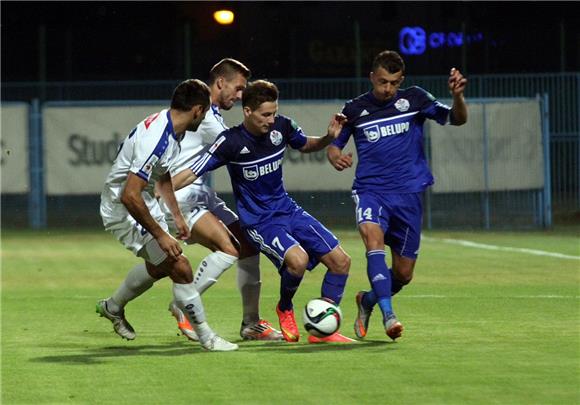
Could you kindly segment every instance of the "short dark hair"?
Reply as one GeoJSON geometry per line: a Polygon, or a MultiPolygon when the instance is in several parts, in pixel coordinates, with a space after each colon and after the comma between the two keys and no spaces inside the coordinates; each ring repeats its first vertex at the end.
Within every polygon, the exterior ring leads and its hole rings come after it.
{"type": "Polygon", "coordinates": [[[396,73],[400,71],[405,74],[405,64],[401,56],[395,51],[386,50],[381,52],[374,58],[372,66],[373,71],[375,71],[380,67],[384,68],[387,72],[392,73],[396,73]]]}
{"type": "Polygon", "coordinates": [[[256,81],[249,83],[242,93],[242,106],[244,107],[248,106],[250,109],[254,110],[258,109],[261,104],[265,102],[274,102],[278,100],[279,92],[275,84],[265,80],[256,80],[256,81]]]}
{"type": "Polygon", "coordinates": [[[218,77],[223,76],[229,79],[232,76],[237,73],[241,74],[244,78],[248,79],[251,75],[251,70],[242,63],[234,59],[230,58],[224,58],[217,63],[211,68],[209,76],[209,84],[212,85],[216,81],[218,77]]]}
{"type": "Polygon", "coordinates": [[[189,111],[194,105],[201,105],[205,108],[210,104],[210,89],[205,83],[197,79],[188,79],[179,84],[174,90],[171,102],[171,108],[182,111],[189,111]]]}

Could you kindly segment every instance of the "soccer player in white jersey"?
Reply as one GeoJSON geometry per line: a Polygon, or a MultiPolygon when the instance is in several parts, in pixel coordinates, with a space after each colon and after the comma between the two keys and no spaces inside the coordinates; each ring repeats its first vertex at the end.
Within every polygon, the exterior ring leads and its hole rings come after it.
{"type": "MultiPolygon", "coordinates": [[[[200,262],[195,274],[194,283],[200,295],[217,282],[221,274],[237,262],[237,282],[242,297],[243,317],[240,330],[241,337],[245,340],[282,340],[284,336],[266,320],[259,318],[259,303],[261,283],[259,264],[259,252],[247,240],[241,230],[238,216],[222,201],[208,184],[208,176],[202,176],[189,186],[175,192],[177,201],[191,232],[191,237],[185,242],[189,244],[198,243],[213,251],[200,262]]],[[[240,98],[251,72],[245,65],[235,59],[225,58],[214,65],[210,71],[209,80],[211,105],[198,129],[192,133],[187,133],[181,144],[181,152],[171,168],[171,173],[176,174],[189,167],[202,155],[215,140],[221,132],[227,129],[220,114],[220,109],[229,110],[240,98]]],[[[196,333],[174,302],[168,307],[176,319],[181,332],[191,340],[197,340],[196,333]]],[[[171,213],[166,204],[161,204],[170,229],[175,229],[171,213]]]]}
{"type": "Polygon", "coordinates": [[[373,308],[377,303],[381,311],[386,334],[394,340],[402,335],[403,327],[396,317],[392,307],[391,297],[411,281],[419,251],[422,215],[422,192],[434,182],[423,151],[423,128],[426,118],[441,124],[462,125],[467,121],[467,108],[464,98],[464,92],[467,81],[457,69],[452,69],[447,83],[454,103],[450,107],[439,102],[430,94],[416,85],[405,89],[400,88],[404,79],[405,63],[397,52],[386,50],[375,56],[370,75],[372,90],[345,103],[343,111],[348,120],[337,139],[327,148],[327,156],[332,166],[341,171],[353,165],[351,154],[341,154],[351,135],[357,148],[358,160],[352,193],[356,205],[355,212],[360,234],[366,249],[367,263],[367,274],[371,287],[370,291],[360,291],[356,296],[358,312],[354,327],[357,337],[362,338],[366,335],[373,308]],[[393,267],[389,269],[385,261],[384,245],[390,246],[393,267]]]}
{"type": "Polygon", "coordinates": [[[237,350],[238,346],[227,341],[215,334],[206,321],[201,298],[193,282],[193,273],[188,259],[183,255],[180,243],[168,233],[168,227],[154,194],[156,183],[158,192],[162,195],[174,218],[178,239],[188,239],[190,232],[175,198],[169,168],[179,152],[179,143],[186,130],[192,131],[197,129],[209,107],[209,87],[197,79],[189,79],[177,86],[173,94],[170,108],[148,117],[137,125],[124,140],[105,183],[101,198],[100,213],[106,230],[112,232],[123,245],[145,261],[135,266],[112,296],[97,303],[96,312],[111,321],[116,333],[127,340],[133,340],[137,334],[126,319],[124,309],[127,303],[144,293],[159,279],[169,276],[173,282],[174,301],[194,327],[203,348],[213,351],[228,351],[237,350]]]}

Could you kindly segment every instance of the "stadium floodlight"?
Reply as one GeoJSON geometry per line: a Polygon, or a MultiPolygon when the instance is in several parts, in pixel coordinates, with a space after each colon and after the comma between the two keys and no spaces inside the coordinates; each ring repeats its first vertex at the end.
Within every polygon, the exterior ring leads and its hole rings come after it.
{"type": "Polygon", "coordinates": [[[214,12],[213,16],[216,22],[221,25],[227,25],[231,24],[234,20],[234,13],[230,10],[219,10],[215,12],[214,12]]]}

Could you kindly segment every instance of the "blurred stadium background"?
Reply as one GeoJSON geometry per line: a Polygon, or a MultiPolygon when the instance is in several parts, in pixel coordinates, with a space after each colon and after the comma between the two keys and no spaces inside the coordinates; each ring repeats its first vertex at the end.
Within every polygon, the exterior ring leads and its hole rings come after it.
{"type": "MultiPolygon", "coordinates": [[[[295,3],[219,2],[115,3],[68,3],[2,2],[2,227],[79,227],[100,225],[98,210],[100,187],[116,153],[116,145],[143,116],[164,106],[176,84],[187,77],[206,78],[208,69],[222,57],[236,57],[252,68],[254,78],[269,78],[281,88],[281,112],[294,117],[310,135],[322,135],[331,112],[340,108],[345,101],[369,89],[367,77],[373,55],[384,48],[400,51],[407,64],[406,85],[419,85],[444,101],[447,96],[446,75],[451,66],[459,67],[470,79],[466,94],[471,110],[469,126],[458,129],[427,128],[425,147],[438,182],[425,196],[425,228],[514,229],[550,228],[554,223],[580,223],[580,21],[572,3],[491,3],[329,2],[295,3]],[[212,18],[213,11],[227,7],[235,13],[234,24],[220,27],[212,18]]],[[[303,158],[288,152],[284,168],[288,192],[311,213],[331,226],[354,227],[349,188],[353,173],[332,172],[322,152],[303,158]]],[[[231,202],[228,181],[219,172],[213,177],[217,189],[231,202]]],[[[239,109],[224,114],[229,125],[240,121],[239,109]]]]}

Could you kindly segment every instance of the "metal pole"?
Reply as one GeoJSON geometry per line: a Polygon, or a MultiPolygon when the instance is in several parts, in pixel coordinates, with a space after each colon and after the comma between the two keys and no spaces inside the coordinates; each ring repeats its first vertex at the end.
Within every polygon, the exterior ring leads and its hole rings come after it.
{"type": "Polygon", "coordinates": [[[490,230],[490,211],[489,188],[489,145],[486,111],[486,103],[483,103],[482,107],[483,119],[483,159],[484,181],[484,225],[485,229],[490,230]]]}
{"type": "Polygon", "coordinates": [[[47,74],[46,69],[47,65],[46,54],[47,56],[46,47],[46,26],[41,24],[38,28],[38,70],[39,92],[39,97],[41,101],[46,100],[46,86],[47,74]]]}
{"type": "Polygon", "coordinates": [[[361,54],[360,25],[357,19],[354,22],[355,53],[355,71],[357,94],[362,93],[362,89],[361,76],[362,75],[361,60],[362,57],[361,54]]]}
{"type": "Polygon", "coordinates": [[[46,197],[44,185],[43,155],[42,134],[42,120],[40,108],[40,103],[38,99],[33,99],[31,107],[31,111],[29,117],[30,126],[29,139],[29,175],[30,179],[29,202],[29,224],[32,229],[41,229],[46,228],[46,197]]]}
{"type": "Polygon", "coordinates": [[[541,105],[542,121],[542,140],[544,152],[544,189],[543,191],[544,227],[548,228],[552,226],[552,212],[551,189],[551,168],[550,145],[549,113],[549,98],[548,93],[544,93],[542,99],[541,105]]]}
{"type": "Polygon", "coordinates": [[[186,22],[184,25],[184,78],[188,79],[192,77],[191,58],[191,30],[190,23],[186,22]]]}

